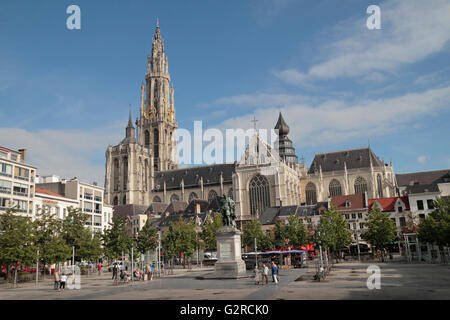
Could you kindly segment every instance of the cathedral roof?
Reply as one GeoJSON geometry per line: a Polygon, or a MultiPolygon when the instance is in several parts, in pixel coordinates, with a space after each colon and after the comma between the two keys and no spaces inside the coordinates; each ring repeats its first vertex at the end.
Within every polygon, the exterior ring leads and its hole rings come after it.
{"type": "Polygon", "coordinates": [[[220,184],[220,175],[222,172],[223,182],[226,183],[232,183],[232,175],[235,170],[236,163],[231,164],[215,164],[203,166],[188,167],[180,169],[156,172],[155,173],[155,190],[163,190],[165,181],[166,185],[166,190],[175,189],[180,189],[182,179],[184,182],[184,188],[200,187],[200,178],[203,178],[203,186],[220,184]]]}
{"type": "Polygon", "coordinates": [[[127,216],[131,216],[139,214],[144,214],[148,206],[131,204],[127,204],[125,205],[117,205],[113,207],[113,216],[119,216],[125,219],[127,216]]]}
{"type": "Polygon", "coordinates": [[[370,161],[374,167],[379,167],[385,165],[374,153],[368,146],[367,148],[350,149],[338,151],[316,154],[308,171],[311,174],[319,171],[321,166],[323,172],[336,171],[344,170],[344,162],[346,165],[347,169],[366,168],[370,167],[370,161]]]}
{"type": "Polygon", "coordinates": [[[450,182],[450,168],[445,170],[438,170],[434,171],[418,172],[402,174],[396,174],[397,183],[399,187],[404,186],[427,184],[437,183],[450,182]]]}

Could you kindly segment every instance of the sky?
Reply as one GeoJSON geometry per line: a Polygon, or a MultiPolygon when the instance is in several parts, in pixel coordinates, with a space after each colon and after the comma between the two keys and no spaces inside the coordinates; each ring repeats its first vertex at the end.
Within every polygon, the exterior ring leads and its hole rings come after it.
{"type": "Polygon", "coordinates": [[[146,63],[158,17],[175,91],[176,117],[179,127],[192,131],[195,120],[203,120],[203,128],[251,128],[251,118],[256,117],[259,128],[274,128],[280,111],[290,127],[289,137],[293,141],[297,154],[309,167],[315,153],[370,146],[378,156],[388,162],[392,159],[396,173],[444,169],[450,168],[450,2],[445,0],[417,1],[315,0],[151,1],[147,0],[117,1],[42,1],[2,0],[0,4],[0,146],[15,149],[27,148],[29,163],[37,167],[39,175],[56,174],[63,178],[77,177],[87,182],[104,183],[106,146],[117,144],[124,138],[130,104],[135,119],[139,110],[140,84],[146,74],[146,63]],[[69,30],[66,26],[67,6],[77,4],[81,10],[81,30],[69,30]],[[369,30],[366,25],[368,5],[380,6],[381,29],[369,30]]]}

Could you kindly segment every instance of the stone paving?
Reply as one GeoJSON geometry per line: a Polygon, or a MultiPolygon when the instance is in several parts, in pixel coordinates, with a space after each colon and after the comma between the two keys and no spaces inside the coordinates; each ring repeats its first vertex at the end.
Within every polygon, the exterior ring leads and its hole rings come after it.
{"type": "Polygon", "coordinates": [[[269,277],[269,283],[263,286],[255,284],[253,278],[248,278],[233,280],[200,280],[195,278],[212,271],[213,269],[175,270],[175,274],[144,282],[136,282],[115,286],[109,272],[99,275],[82,276],[80,290],[66,290],[62,292],[53,291],[53,283],[51,279],[42,280],[36,288],[35,283],[28,283],[20,284],[20,288],[10,289],[0,285],[0,300],[40,299],[51,300],[139,300],[147,299],[158,300],[257,300],[292,299],[296,300],[307,299],[450,299],[450,265],[410,264],[395,262],[382,263],[376,262],[368,263],[346,262],[335,264],[330,274],[325,281],[317,282],[310,280],[295,281],[302,275],[314,272],[314,267],[280,271],[279,284],[274,284],[269,277]],[[369,290],[366,285],[369,274],[365,271],[370,264],[375,264],[381,268],[381,289],[369,290]]]}

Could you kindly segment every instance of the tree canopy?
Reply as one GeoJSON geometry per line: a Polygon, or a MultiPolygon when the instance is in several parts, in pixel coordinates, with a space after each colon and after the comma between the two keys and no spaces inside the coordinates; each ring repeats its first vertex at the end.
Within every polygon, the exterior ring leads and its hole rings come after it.
{"type": "Polygon", "coordinates": [[[252,219],[244,225],[243,232],[243,236],[242,240],[244,245],[248,247],[254,247],[255,237],[256,239],[257,247],[261,250],[268,250],[273,249],[273,245],[271,240],[269,236],[265,234],[261,228],[262,226],[260,222],[256,219],[252,219]]]}
{"type": "Polygon", "coordinates": [[[378,249],[383,249],[388,244],[395,240],[397,230],[393,222],[389,217],[389,213],[385,213],[377,206],[373,206],[371,211],[368,213],[369,219],[366,224],[367,230],[361,234],[362,238],[378,249]]]}
{"type": "Polygon", "coordinates": [[[329,209],[325,211],[321,217],[316,229],[313,237],[316,244],[328,249],[333,252],[337,252],[337,251],[351,243],[351,234],[347,227],[347,223],[344,217],[341,213],[337,212],[335,207],[332,205],[329,209]]]}

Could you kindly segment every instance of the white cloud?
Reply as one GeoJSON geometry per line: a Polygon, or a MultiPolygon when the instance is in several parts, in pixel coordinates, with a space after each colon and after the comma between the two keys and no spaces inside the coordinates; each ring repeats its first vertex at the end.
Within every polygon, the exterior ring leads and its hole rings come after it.
{"type": "Polygon", "coordinates": [[[426,156],[422,155],[417,158],[417,162],[421,163],[419,164],[424,164],[428,159],[426,156]]]}
{"type": "MultiPolygon", "coordinates": [[[[231,128],[247,128],[251,126],[250,121],[254,115],[259,119],[258,127],[270,129],[274,127],[278,115],[278,111],[282,111],[284,117],[290,127],[290,136],[297,146],[314,146],[347,141],[356,138],[387,135],[400,130],[410,128],[411,124],[425,116],[430,116],[442,110],[448,110],[448,101],[450,101],[450,86],[439,89],[432,89],[418,93],[408,93],[397,97],[372,100],[360,100],[356,102],[348,102],[344,100],[327,100],[319,104],[301,103],[296,103],[285,98],[277,103],[272,104],[280,108],[268,107],[259,107],[253,112],[246,115],[228,119],[221,123],[218,127],[222,129],[231,128]]],[[[244,101],[248,104],[257,106],[259,99],[259,94],[252,100],[248,94],[245,100],[231,98],[226,101],[235,101],[238,106],[240,101],[244,101]]],[[[277,95],[272,98],[276,99],[277,95]]]]}
{"type": "Polygon", "coordinates": [[[124,133],[116,129],[112,130],[103,128],[98,128],[94,130],[68,130],[46,129],[34,131],[28,131],[23,129],[11,128],[0,128],[0,145],[13,149],[19,149],[23,148],[27,149],[27,163],[37,167],[37,174],[41,176],[55,174],[63,178],[71,178],[76,177],[89,183],[96,182],[102,186],[104,182],[105,167],[104,156],[108,144],[118,144],[124,133]]]}
{"type": "Polygon", "coordinates": [[[428,1],[416,0],[403,1],[399,0],[384,1],[380,6],[381,10],[382,30],[370,30],[366,28],[365,20],[368,16],[345,23],[345,28],[341,25],[335,27],[336,38],[319,51],[328,52],[322,58],[322,62],[312,66],[307,71],[303,72],[291,68],[273,73],[279,78],[291,84],[304,85],[308,80],[333,79],[341,77],[362,77],[367,80],[372,79],[376,81],[382,80],[383,73],[395,72],[401,66],[414,63],[442,50],[447,46],[450,40],[450,2],[443,0],[428,1]]]}

